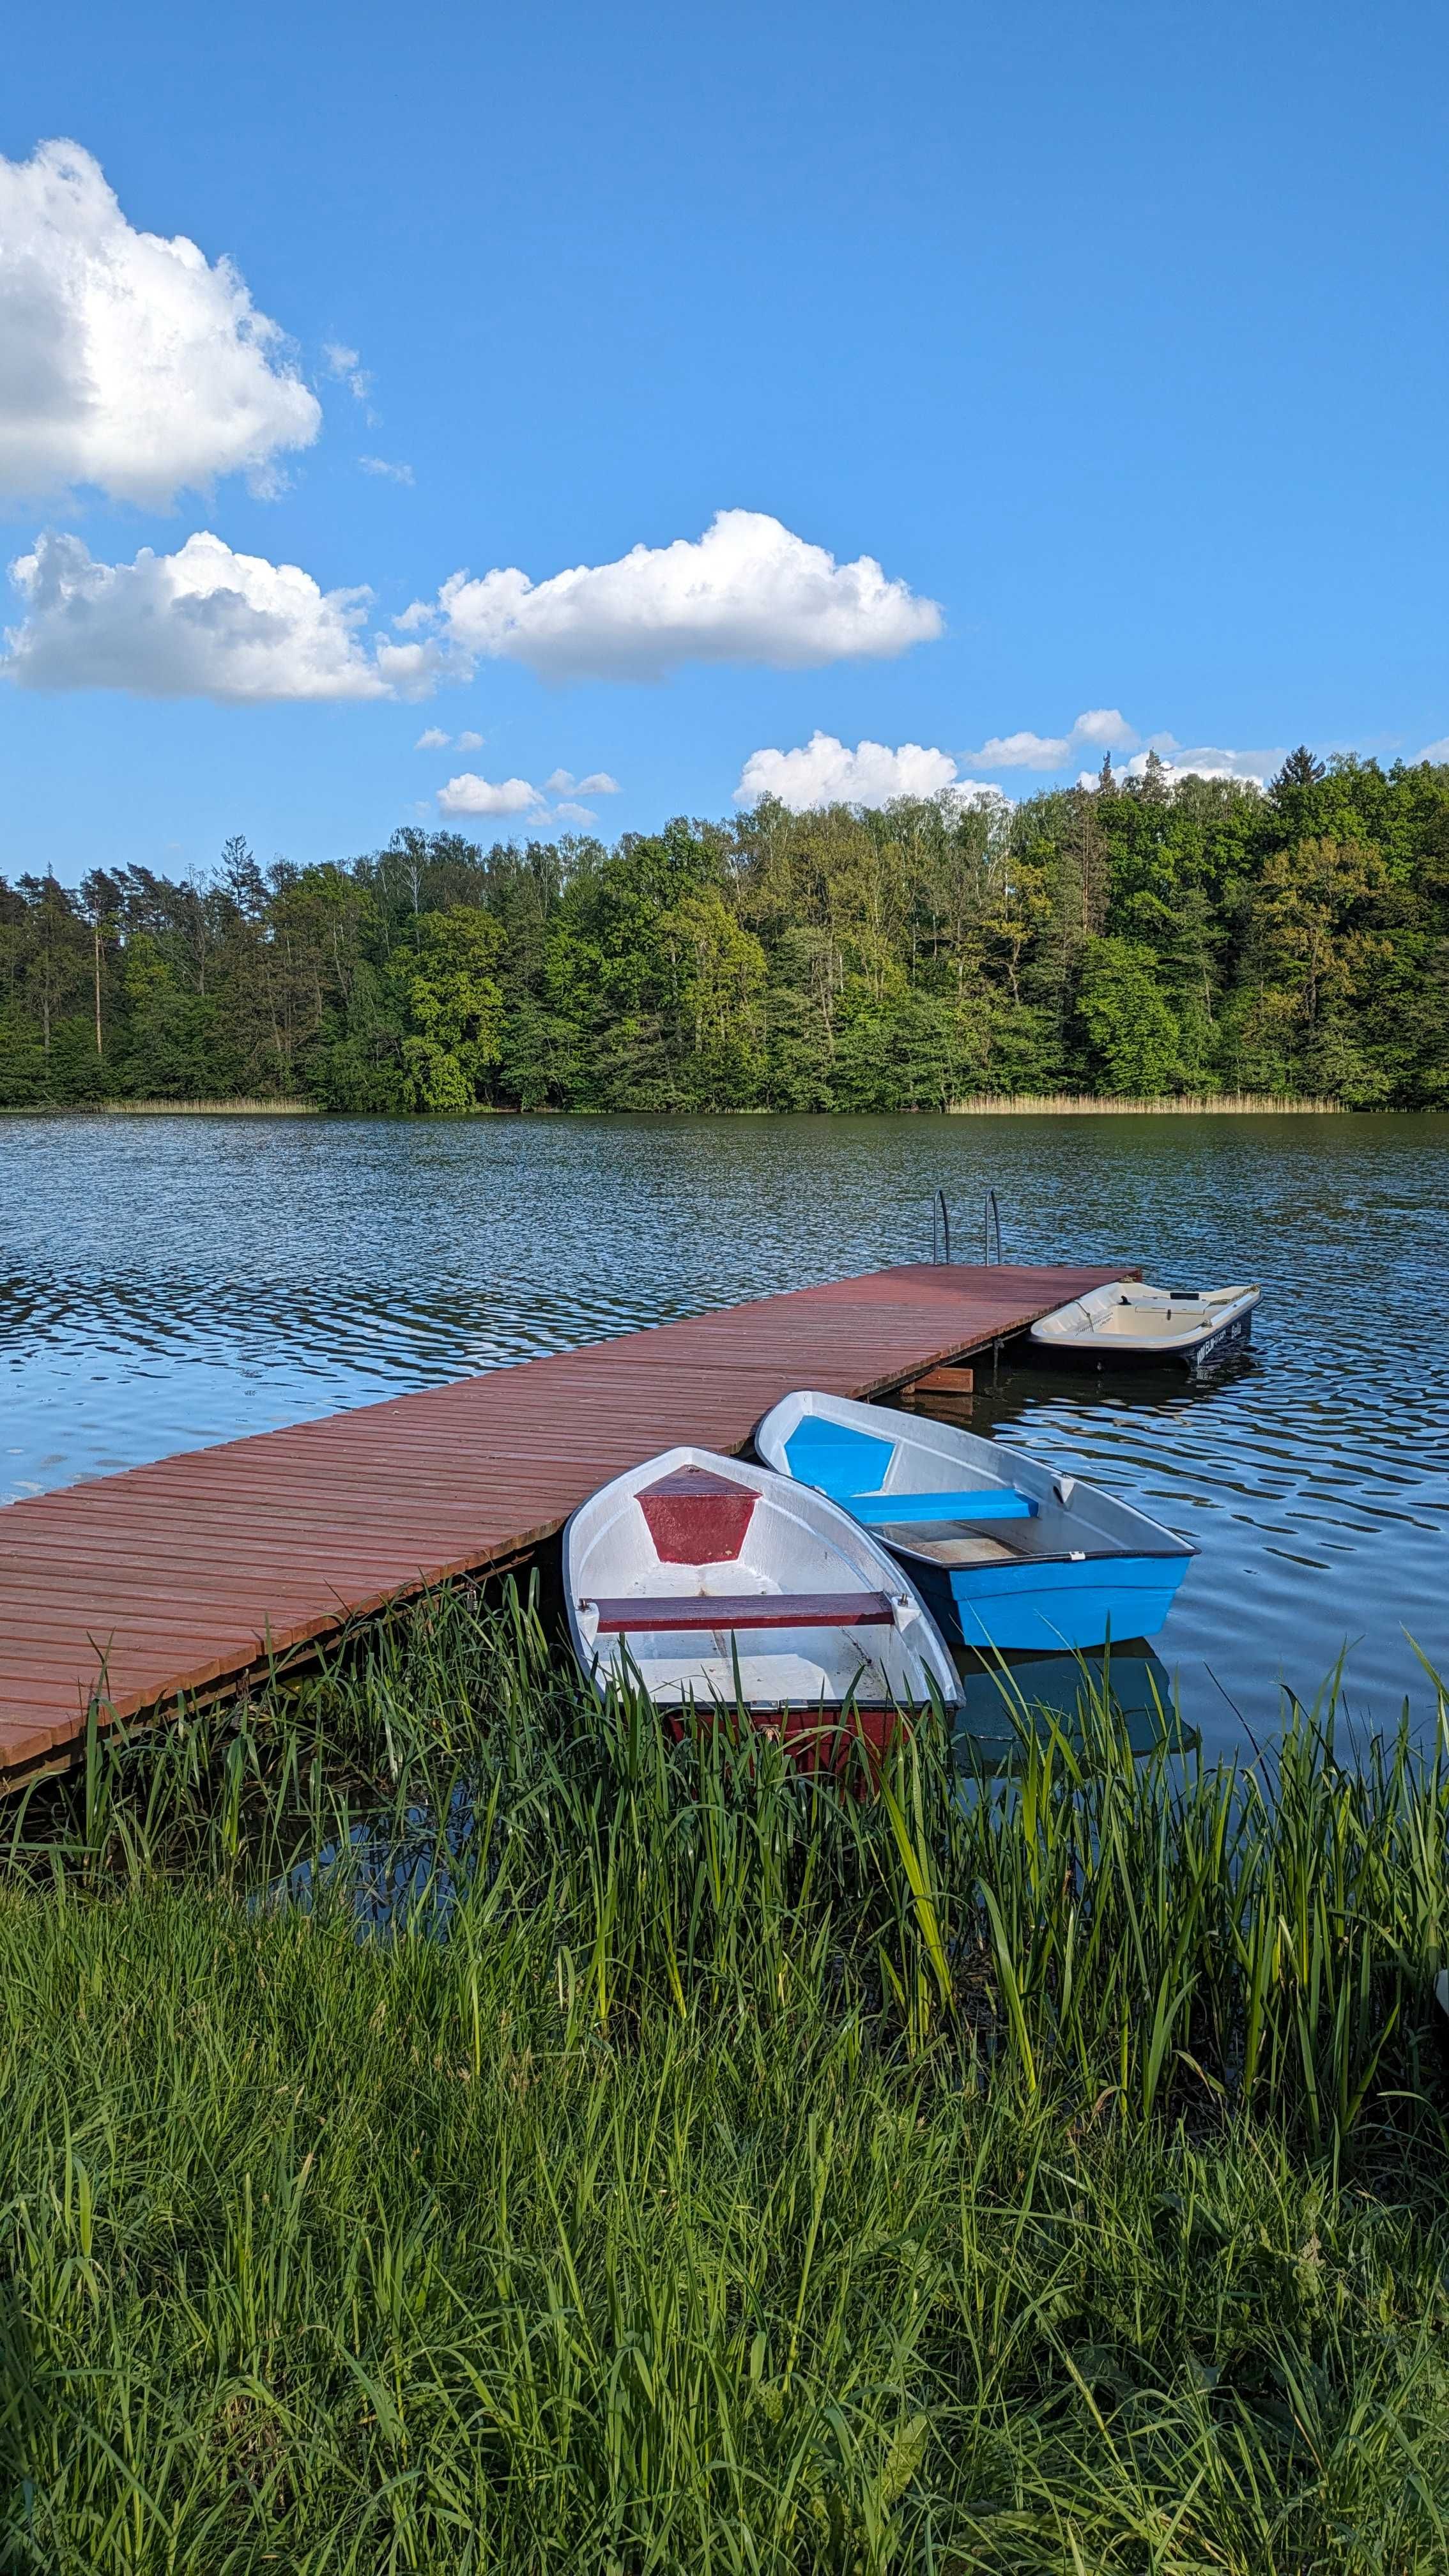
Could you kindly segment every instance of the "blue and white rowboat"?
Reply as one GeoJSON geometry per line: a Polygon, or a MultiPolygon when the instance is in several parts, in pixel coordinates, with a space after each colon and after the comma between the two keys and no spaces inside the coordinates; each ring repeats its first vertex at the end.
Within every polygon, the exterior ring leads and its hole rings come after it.
{"type": "Polygon", "coordinates": [[[1098,1487],[981,1437],[938,1423],[816,1391],[796,1391],[772,1408],[754,1433],[757,1452],[772,1468],[820,1490],[858,1519],[899,1558],[946,1634],[975,1649],[1046,1653],[1152,1636],[1162,1627],[1196,1546],[1098,1487]]]}

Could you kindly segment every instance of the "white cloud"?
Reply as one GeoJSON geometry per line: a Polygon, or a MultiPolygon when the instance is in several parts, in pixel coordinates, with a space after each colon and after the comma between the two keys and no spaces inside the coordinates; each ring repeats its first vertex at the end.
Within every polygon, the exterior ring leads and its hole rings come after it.
{"type": "Polygon", "coordinates": [[[483,736],[476,731],[466,730],[459,734],[457,738],[458,748],[464,751],[477,751],[483,747],[483,736]]]}
{"type": "Polygon", "coordinates": [[[279,487],[278,455],[312,444],[321,424],[320,407],[291,364],[279,326],[255,309],[241,275],[226,256],[211,264],[191,240],[138,232],[128,223],[96,160],[75,143],[52,140],[22,164],[0,159],[0,492],[23,498],[87,484],[144,507],[165,507],[182,488],[205,488],[217,477],[242,470],[262,493],[279,487]]]}
{"type": "Polygon", "coordinates": [[[545,783],[546,792],[559,796],[566,796],[576,792],[580,794],[615,794],[619,792],[618,782],[608,773],[596,772],[578,780],[566,769],[559,768],[554,771],[545,783]]]}
{"type": "Polygon", "coordinates": [[[437,802],[442,813],[448,816],[503,816],[538,812],[545,801],[539,790],[524,779],[515,777],[501,782],[490,782],[473,773],[465,772],[450,779],[438,793],[437,802]]]}
{"type": "Polygon", "coordinates": [[[1044,772],[1059,770],[1088,749],[1115,750],[1134,747],[1141,738],[1116,709],[1084,710],[1064,736],[1046,737],[1026,730],[988,740],[979,750],[964,755],[974,765],[990,769],[1023,767],[1044,772]]]}
{"type": "Polygon", "coordinates": [[[326,342],[322,350],[326,371],[334,380],[345,382],[356,400],[365,404],[372,385],[372,375],[360,367],[360,352],[340,342],[326,342]]]}
{"type": "MultiPolygon", "coordinates": [[[[991,739],[978,750],[964,755],[975,766],[994,770],[1024,768],[1044,773],[1059,772],[1088,755],[1127,751],[1131,754],[1118,776],[1135,779],[1145,773],[1149,753],[1155,752],[1171,777],[1187,775],[1234,778],[1261,784],[1282,763],[1282,751],[1238,751],[1216,747],[1183,747],[1169,731],[1144,737],[1115,708],[1087,710],[1077,717],[1067,734],[1050,738],[1027,730],[991,739]]],[[[1078,785],[1095,785],[1097,768],[1078,772],[1078,785]]]]}
{"type": "Polygon", "coordinates": [[[1430,744],[1417,754],[1417,762],[1435,764],[1449,762],[1449,735],[1430,744]]]}
{"type": "Polygon", "coordinates": [[[651,549],[641,544],[612,564],[574,567],[536,584],[518,568],[495,569],[478,580],[457,572],[442,587],[436,603],[415,602],[397,624],[438,636],[455,666],[469,672],[480,657],[520,660],[546,679],[658,680],[685,662],[757,662],[788,669],[865,656],[894,655],[942,633],[941,610],[865,556],[843,565],[763,512],[720,510],[704,536],[651,549]]]}
{"type": "Polygon", "coordinates": [[[1187,775],[1234,780],[1261,786],[1280,768],[1286,755],[1283,748],[1240,751],[1219,747],[1188,748],[1178,744],[1170,734],[1154,735],[1148,747],[1128,761],[1122,774],[1129,778],[1141,777],[1146,771],[1150,751],[1156,751],[1168,784],[1187,775]]]}
{"type": "Polygon", "coordinates": [[[361,470],[375,477],[387,478],[409,487],[413,486],[415,478],[412,467],[405,463],[394,463],[372,455],[362,455],[357,459],[361,470]]]}
{"type": "Polygon", "coordinates": [[[130,565],[97,563],[77,535],[49,533],[10,568],[25,605],[23,621],[8,631],[0,671],[20,686],[51,689],[109,688],[155,697],[206,696],[223,703],[379,698],[395,693],[366,652],[358,631],[366,619],[369,595],[364,589],[324,592],[301,568],[234,552],[213,534],[198,532],[169,557],[144,547],[130,565]]]}
{"type": "Polygon", "coordinates": [[[415,749],[429,751],[448,747],[451,739],[448,733],[435,726],[428,726],[417,739],[415,749]]]}
{"type": "Polygon", "coordinates": [[[851,750],[837,738],[817,731],[803,749],[758,749],[745,762],[734,801],[744,804],[768,793],[797,813],[843,802],[879,807],[899,797],[932,797],[956,785],[956,761],[942,750],[907,743],[896,749],[865,739],[851,750]]]}
{"type": "Polygon", "coordinates": [[[595,822],[597,817],[593,810],[575,802],[563,801],[554,808],[554,819],[585,826],[595,822]]]}

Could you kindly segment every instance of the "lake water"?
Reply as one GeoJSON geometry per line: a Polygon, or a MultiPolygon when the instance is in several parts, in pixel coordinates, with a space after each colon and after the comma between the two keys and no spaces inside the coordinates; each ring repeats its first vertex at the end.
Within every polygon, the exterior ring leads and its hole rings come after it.
{"type": "Polygon", "coordinates": [[[422,1124],[308,1119],[0,1118],[0,1501],[717,1305],[929,1254],[931,1193],[943,1186],[957,1216],[956,1256],[979,1259],[983,1192],[997,1190],[1007,1259],[1136,1263],[1164,1282],[1263,1280],[1252,1358],[1201,1388],[1172,1373],[1096,1378],[1013,1362],[976,1405],[972,1423],[1098,1479],[1201,1544],[1158,1650],[1209,1744],[1236,1743],[1275,1724],[1280,1681],[1310,1698],[1344,1650],[1351,1713],[1381,1723],[1434,1704],[1409,1640],[1449,1672],[1449,1119],[1427,1117],[1131,1118],[476,1119],[422,1124]]]}

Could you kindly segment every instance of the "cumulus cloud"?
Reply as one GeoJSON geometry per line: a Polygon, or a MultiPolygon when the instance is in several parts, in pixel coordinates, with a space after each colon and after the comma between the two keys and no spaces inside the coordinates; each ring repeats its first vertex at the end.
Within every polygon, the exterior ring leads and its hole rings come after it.
{"type": "Polygon", "coordinates": [[[1168,784],[1187,775],[1234,780],[1263,787],[1282,765],[1286,755],[1284,748],[1239,751],[1221,747],[1183,747],[1170,734],[1155,735],[1149,745],[1126,763],[1123,775],[1131,779],[1145,775],[1150,751],[1156,751],[1168,784]]]}
{"type": "MultiPolygon", "coordinates": [[[[443,814],[453,817],[501,817],[517,815],[536,821],[549,812],[548,799],[556,799],[549,818],[554,821],[584,827],[597,821],[596,813],[576,799],[581,792],[618,793],[617,783],[603,771],[580,781],[565,769],[556,769],[541,787],[517,777],[494,783],[468,771],[448,780],[436,799],[443,814]]],[[[458,736],[459,747],[477,747],[481,737],[465,734],[458,736]]]]}
{"type": "Polygon", "coordinates": [[[1430,744],[1418,753],[1417,762],[1434,764],[1449,763],[1449,735],[1430,744]]]}
{"type": "Polygon", "coordinates": [[[1084,710],[1064,736],[1047,737],[1025,730],[989,739],[980,749],[965,756],[974,765],[989,769],[1024,768],[1045,772],[1057,771],[1091,748],[1102,751],[1130,749],[1142,739],[1116,709],[1084,710]]]}
{"type": "Polygon", "coordinates": [[[217,536],[199,531],[171,556],[144,547],[129,565],[97,562],[77,535],[49,533],[10,568],[25,605],[23,621],[8,631],[1,671],[21,687],[56,689],[109,688],[152,697],[206,696],[223,703],[381,698],[394,690],[369,656],[358,631],[366,619],[370,593],[357,589],[326,592],[301,568],[234,552],[217,536]]]}
{"type": "Polygon", "coordinates": [[[734,801],[744,804],[768,793],[797,813],[843,802],[878,807],[900,797],[932,797],[957,785],[957,763],[950,753],[909,743],[895,749],[864,739],[853,750],[833,736],[816,731],[808,745],[788,751],[767,748],[755,751],[745,762],[734,801]]]}
{"type": "Polygon", "coordinates": [[[446,748],[450,745],[451,738],[447,732],[435,726],[428,726],[419,736],[414,747],[419,750],[429,751],[446,748]]]}
{"type": "Polygon", "coordinates": [[[464,772],[450,779],[438,792],[437,802],[441,812],[448,817],[499,817],[535,813],[543,809],[544,801],[541,791],[524,779],[516,777],[499,782],[491,782],[471,772],[464,772]]]}
{"type": "Polygon", "coordinates": [[[476,731],[466,730],[457,735],[458,749],[465,751],[477,751],[483,747],[483,736],[476,731]]]}
{"type": "Polygon", "coordinates": [[[615,794],[619,792],[618,783],[606,772],[594,772],[578,780],[566,769],[556,769],[545,783],[547,792],[563,797],[576,792],[580,794],[615,794]]]}
{"type": "Polygon", "coordinates": [[[788,669],[865,656],[891,656],[942,633],[941,610],[865,556],[841,565],[823,548],[800,539],[767,513],[722,509],[702,537],[651,549],[641,544],[612,564],[574,567],[537,583],[517,568],[495,569],[477,580],[460,571],[444,583],[435,603],[415,602],[397,624],[439,639],[454,665],[466,673],[482,658],[517,659],[548,680],[658,680],[686,662],[755,662],[788,669]]]}
{"type": "Polygon", "coordinates": [[[1124,752],[1131,754],[1118,776],[1133,779],[1145,773],[1149,754],[1155,752],[1170,778],[1188,775],[1237,779],[1262,784],[1283,761],[1282,750],[1238,751],[1220,747],[1184,747],[1171,732],[1160,731],[1144,737],[1116,708],[1087,710],[1077,717],[1067,733],[1049,737],[1025,730],[992,739],[964,757],[974,766],[990,770],[1022,768],[1044,773],[1059,772],[1090,753],[1098,766],[1078,772],[1078,785],[1095,785],[1101,754],[1124,752]]]}
{"type": "Polygon", "coordinates": [[[279,487],[278,457],[311,444],[320,430],[321,408],[294,368],[280,327],[255,309],[241,274],[226,256],[212,264],[190,239],[138,232],[129,224],[94,157],[72,142],[51,141],[22,164],[0,158],[0,493],[22,498],[86,484],[143,507],[165,507],[183,487],[197,489],[238,470],[262,493],[279,487]]]}
{"type": "Polygon", "coordinates": [[[358,460],[360,468],[369,475],[389,479],[409,487],[413,486],[415,480],[413,470],[409,464],[389,461],[372,455],[361,455],[358,460]]]}

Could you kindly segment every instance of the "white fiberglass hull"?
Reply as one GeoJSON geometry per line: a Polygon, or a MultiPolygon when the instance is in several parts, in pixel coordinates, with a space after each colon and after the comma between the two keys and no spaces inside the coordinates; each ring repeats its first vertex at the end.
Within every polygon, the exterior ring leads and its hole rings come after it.
{"type": "Polygon", "coordinates": [[[1118,1359],[1168,1361],[1180,1359],[1196,1371],[1245,1347],[1250,1339],[1252,1315],[1263,1293],[1256,1282],[1210,1291],[1174,1291],[1122,1279],[1058,1309],[1030,1328],[1035,1347],[1084,1362],[1118,1359]]]}
{"type": "Polygon", "coordinates": [[[959,1686],[948,1651],[915,1589],[883,1546],[826,1498],[754,1464],[682,1446],[633,1469],[601,1489],[574,1513],[563,1534],[564,1577],[571,1637],[579,1662],[602,1697],[612,1683],[643,1688],[658,1705],[772,1712],[893,1710],[956,1702],[959,1686]]]}

